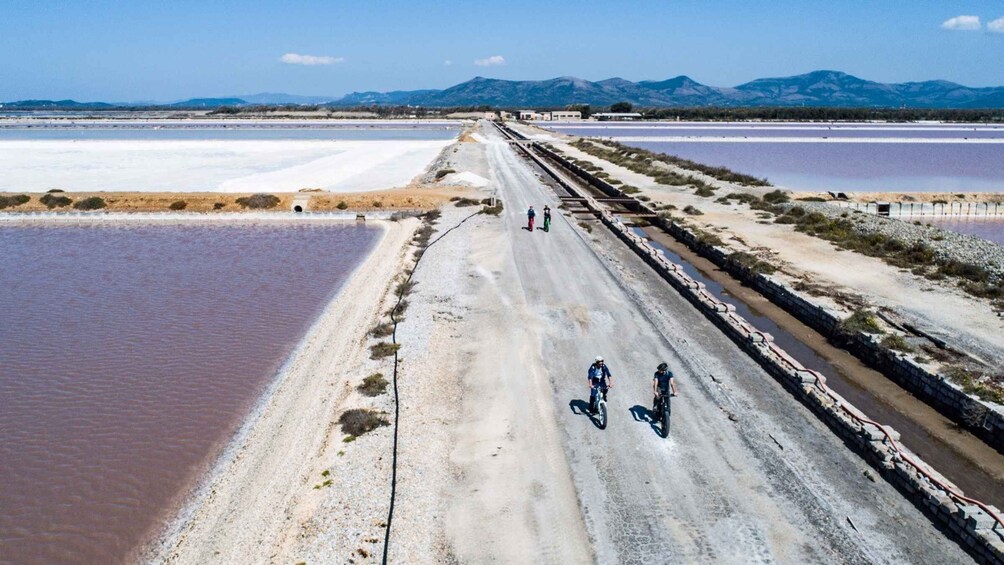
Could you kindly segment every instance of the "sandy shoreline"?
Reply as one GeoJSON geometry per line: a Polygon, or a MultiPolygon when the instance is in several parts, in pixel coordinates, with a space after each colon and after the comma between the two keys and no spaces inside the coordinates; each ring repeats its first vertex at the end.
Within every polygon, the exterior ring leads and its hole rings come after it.
{"type": "Polygon", "coordinates": [[[366,356],[364,336],[382,308],[382,300],[403,259],[407,241],[418,222],[412,219],[400,222],[382,222],[383,235],[367,259],[360,265],[338,295],[326,306],[233,439],[179,513],[171,519],[162,532],[136,557],[143,562],[163,563],[230,562],[255,563],[268,562],[295,531],[288,521],[293,510],[311,491],[308,481],[333,432],[334,414],[355,389],[348,385],[364,376],[355,374],[366,356]]]}

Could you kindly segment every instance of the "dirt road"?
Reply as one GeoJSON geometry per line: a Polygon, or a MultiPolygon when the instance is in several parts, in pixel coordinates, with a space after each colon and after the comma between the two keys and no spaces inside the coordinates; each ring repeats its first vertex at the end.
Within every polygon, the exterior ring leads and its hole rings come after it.
{"type": "MultiPolygon", "coordinates": [[[[436,392],[457,400],[455,410],[440,409],[435,415],[449,424],[444,455],[416,432],[404,431],[402,493],[410,487],[420,493],[402,502],[395,526],[403,546],[391,550],[401,563],[409,556],[408,542],[433,540],[442,554],[429,561],[654,563],[673,562],[967,562],[970,558],[879,477],[799,403],[596,223],[589,234],[557,211],[558,200],[501,138],[485,127],[487,165],[506,207],[501,219],[477,218],[429,252],[414,279],[420,282],[410,321],[418,345],[402,350],[410,365],[404,386],[404,430],[430,422],[416,417],[408,403],[432,403],[430,374],[457,372],[459,381],[436,392]],[[660,439],[648,419],[652,372],[658,361],[667,361],[678,377],[681,395],[674,400],[670,438],[660,439]],[[584,414],[587,367],[595,355],[604,355],[616,378],[610,396],[610,425],[602,431],[584,414]],[[556,211],[551,233],[525,231],[525,210],[531,204],[539,210],[547,203],[556,211]],[[439,457],[447,457],[448,472],[436,472],[439,457]]],[[[444,226],[462,216],[454,210],[443,217],[444,226]]]]}

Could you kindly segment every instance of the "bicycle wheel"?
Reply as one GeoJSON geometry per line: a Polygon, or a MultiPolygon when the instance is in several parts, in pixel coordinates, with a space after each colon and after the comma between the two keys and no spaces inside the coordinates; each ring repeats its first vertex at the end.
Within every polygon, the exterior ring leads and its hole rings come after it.
{"type": "Polygon", "coordinates": [[[670,407],[670,400],[668,396],[663,401],[661,413],[661,425],[663,438],[668,438],[670,427],[670,416],[671,412],[670,407]]]}
{"type": "Polygon", "coordinates": [[[606,400],[598,399],[597,413],[597,417],[598,425],[600,429],[605,429],[607,424],[607,409],[606,400]]]}

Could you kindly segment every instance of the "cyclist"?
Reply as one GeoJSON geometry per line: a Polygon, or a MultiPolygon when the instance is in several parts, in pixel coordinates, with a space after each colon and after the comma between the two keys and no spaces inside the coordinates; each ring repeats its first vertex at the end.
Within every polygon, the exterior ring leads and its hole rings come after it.
{"type": "Polygon", "coordinates": [[[528,230],[532,233],[534,229],[534,221],[536,213],[532,205],[531,205],[527,211],[528,225],[528,230]]]}
{"type": "Polygon", "coordinates": [[[669,394],[672,396],[677,396],[677,390],[673,373],[668,368],[667,363],[663,362],[658,365],[657,370],[654,374],[652,383],[654,396],[653,403],[653,413],[658,410],[660,397],[664,394],[669,394]]]}
{"type": "Polygon", "coordinates": [[[610,371],[606,365],[602,356],[597,356],[587,371],[587,377],[590,388],[590,394],[589,409],[590,413],[596,413],[596,398],[598,392],[602,393],[605,400],[608,389],[612,387],[612,376],[610,371]]]}
{"type": "Polygon", "coordinates": [[[546,204],[543,211],[544,217],[544,231],[549,233],[549,229],[551,222],[551,209],[546,204]]]}

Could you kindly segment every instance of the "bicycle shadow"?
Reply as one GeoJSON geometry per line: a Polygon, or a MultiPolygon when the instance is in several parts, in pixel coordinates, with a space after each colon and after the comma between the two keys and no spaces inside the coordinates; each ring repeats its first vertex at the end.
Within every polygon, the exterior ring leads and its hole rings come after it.
{"type": "Polygon", "coordinates": [[[639,405],[635,405],[630,408],[629,411],[636,422],[647,423],[653,432],[661,438],[662,432],[656,420],[655,415],[649,408],[639,405]]]}
{"type": "Polygon", "coordinates": [[[569,406],[574,415],[586,415],[594,426],[598,429],[603,429],[600,422],[594,415],[589,412],[589,403],[580,399],[574,399],[569,402],[569,406]]]}

